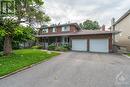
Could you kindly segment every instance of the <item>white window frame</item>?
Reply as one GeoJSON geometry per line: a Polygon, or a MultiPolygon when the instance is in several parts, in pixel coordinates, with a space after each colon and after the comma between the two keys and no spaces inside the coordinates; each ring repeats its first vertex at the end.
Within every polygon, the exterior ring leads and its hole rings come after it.
{"type": "Polygon", "coordinates": [[[44,34],[45,33],[48,33],[48,29],[43,29],[44,34]]]}
{"type": "Polygon", "coordinates": [[[52,29],[52,32],[56,32],[56,28],[54,26],[52,29]]]}
{"type": "Polygon", "coordinates": [[[62,32],[66,32],[70,31],[70,26],[63,26],[62,28],[62,32]]]}

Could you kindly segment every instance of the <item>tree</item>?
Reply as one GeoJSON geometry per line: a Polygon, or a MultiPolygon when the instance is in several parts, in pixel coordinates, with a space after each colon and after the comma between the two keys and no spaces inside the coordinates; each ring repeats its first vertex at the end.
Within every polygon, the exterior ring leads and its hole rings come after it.
{"type": "Polygon", "coordinates": [[[82,23],[80,23],[80,27],[87,30],[96,30],[100,29],[100,27],[97,21],[87,20],[82,23]]]}
{"type": "Polygon", "coordinates": [[[34,37],[34,30],[30,27],[25,27],[20,25],[15,21],[17,20],[11,19],[3,19],[3,20],[0,26],[0,32],[1,30],[0,35],[2,37],[4,37],[4,46],[3,50],[4,48],[4,53],[5,55],[9,55],[12,51],[12,42],[24,42],[25,41],[34,39],[33,35],[34,37]]]}
{"type": "MultiPolygon", "coordinates": [[[[15,28],[13,32],[15,33],[11,33],[13,34],[9,36],[12,36],[12,48],[14,49],[18,49],[19,48],[19,44],[25,42],[29,40],[34,40],[35,38],[34,37],[34,33],[35,33],[34,29],[28,26],[27,27],[23,26],[19,26],[15,28]]],[[[0,31],[3,30],[4,32],[0,32],[0,50],[1,52],[3,50],[4,42],[4,37],[6,33],[7,35],[7,31],[5,32],[5,28],[3,29],[4,28],[1,29],[0,27],[0,31]]]]}
{"type": "Polygon", "coordinates": [[[16,12],[16,16],[18,17],[18,21],[20,21],[24,19],[24,23],[26,20],[26,24],[27,22],[30,26],[35,23],[40,23],[41,26],[42,24],[42,23],[50,21],[50,17],[45,14],[43,10],[44,9],[40,9],[43,8],[44,3],[43,0],[15,0],[15,4],[16,2],[15,6],[16,12]]]}
{"type": "Polygon", "coordinates": [[[16,14],[14,16],[10,16],[9,18],[9,16],[1,17],[0,20],[1,18],[0,25],[0,34],[1,38],[3,35],[4,41],[4,53],[5,55],[9,55],[12,51],[12,43],[14,38],[19,37],[17,38],[22,39],[22,41],[28,38],[29,40],[32,34],[28,30],[28,29],[24,27],[21,27],[20,23],[28,23],[29,26],[31,26],[32,22],[38,22],[36,23],[42,22],[46,22],[50,21],[49,15],[48,17],[44,12],[40,10],[40,7],[43,6],[44,3],[43,0],[15,0],[15,6],[16,14]]]}
{"type": "Polygon", "coordinates": [[[4,36],[4,45],[3,50],[4,48],[4,54],[8,55],[9,54],[12,52],[12,36],[14,35],[12,35],[14,32],[14,28],[15,30],[16,26],[18,26],[16,22],[17,21],[7,19],[3,19],[3,20],[0,24],[0,31],[1,31],[0,35],[3,36],[4,36]]]}

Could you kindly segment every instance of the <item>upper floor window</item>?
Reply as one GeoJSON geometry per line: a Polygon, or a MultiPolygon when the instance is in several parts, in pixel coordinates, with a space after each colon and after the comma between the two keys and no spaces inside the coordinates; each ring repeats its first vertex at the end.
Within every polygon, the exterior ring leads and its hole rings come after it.
{"type": "Polygon", "coordinates": [[[65,32],[70,31],[70,27],[69,26],[65,26],[63,27],[62,28],[62,32],[65,32]]]}
{"type": "Polygon", "coordinates": [[[56,28],[54,26],[52,29],[52,32],[56,32],[56,28]]]}
{"type": "Polygon", "coordinates": [[[48,33],[48,29],[43,29],[44,34],[45,33],[48,33]]]}

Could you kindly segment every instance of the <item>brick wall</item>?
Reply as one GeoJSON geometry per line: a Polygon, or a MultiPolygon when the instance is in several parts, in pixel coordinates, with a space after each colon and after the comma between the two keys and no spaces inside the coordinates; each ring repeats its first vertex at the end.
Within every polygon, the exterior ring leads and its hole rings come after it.
{"type": "MultiPolygon", "coordinates": [[[[52,29],[50,26],[48,29],[48,33],[42,33],[43,34],[58,34],[63,33],[76,32],[78,31],[77,27],[73,25],[69,25],[70,27],[70,31],[64,32],[62,32],[62,26],[57,26],[56,28],[56,32],[52,32],[51,28],[52,29]]],[[[41,34],[41,33],[40,33],[40,34],[41,34]]]]}

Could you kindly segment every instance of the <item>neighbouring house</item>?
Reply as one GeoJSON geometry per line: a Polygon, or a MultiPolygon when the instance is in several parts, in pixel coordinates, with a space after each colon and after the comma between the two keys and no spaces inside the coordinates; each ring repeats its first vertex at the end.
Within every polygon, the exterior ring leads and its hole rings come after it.
{"type": "Polygon", "coordinates": [[[48,45],[52,44],[52,43],[57,45],[57,46],[59,45],[68,44],[70,45],[72,50],[75,51],[79,51],[96,52],[104,52],[109,53],[107,52],[112,52],[113,44],[112,39],[112,35],[120,33],[116,31],[109,31],[93,30],[85,30],[81,29],[77,23],[70,23],[68,24],[62,24],[56,25],[40,28],[39,33],[36,37],[39,39],[41,45],[42,44],[46,49],[48,46],[48,45]]]}
{"type": "Polygon", "coordinates": [[[115,20],[115,19],[112,20],[112,24],[111,31],[117,31],[115,30],[120,31],[121,31],[121,33],[117,35],[116,35],[112,37],[116,40],[114,40],[115,43],[114,44],[121,47],[126,48],[127,51],[130,51],[130,10],[127,11],[127,12],[116,21],[115,20]]]}

